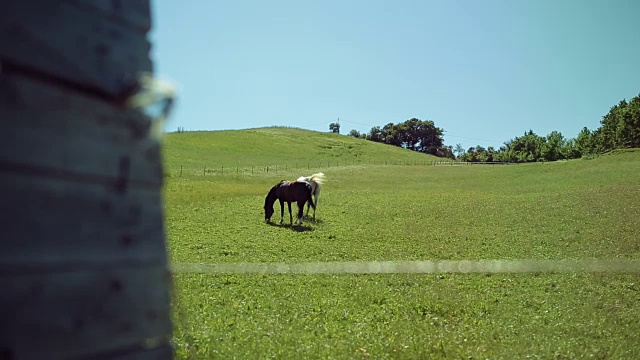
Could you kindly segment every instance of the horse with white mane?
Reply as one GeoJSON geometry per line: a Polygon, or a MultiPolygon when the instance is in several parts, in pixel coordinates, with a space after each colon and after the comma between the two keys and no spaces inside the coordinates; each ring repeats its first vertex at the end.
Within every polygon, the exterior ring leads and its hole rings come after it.
{"type": "Polygon", "coordinates": [[[265,199],[265,203],[264,207],[265,213],[265,221],[269,223],[274,211],[273,206],[276,200],[279,200],[281,209],[281,219],[280,223],[283,223],[284,217],[284,202],[288,204],[291,226],[293,223],[291,208],[291,202],[297,202],[298,206],[298,213],[297,220],[301,225],[303,221],[303,214],[304,204],[313,201],[312,196],[312,187],[309,183],[303,182],[294,182],[283,180],[271,188],[265,199]]]}
{"type": "MultiPolygon", "coordinates": [[[[321,190],[322,185],[325,180],[325,175],[322,173],[315,173],[308,177],[302,176],[297,179],[297,182],[304,182],[311,185],[312,190],[312,194],[314,198],[313,209],[314,207],[313,218],[315,220],[315,215],[321,190]]],[[[309,210],[311,204],[309,201],[307,208],[306,216],[308,216],[309,210]]]]}

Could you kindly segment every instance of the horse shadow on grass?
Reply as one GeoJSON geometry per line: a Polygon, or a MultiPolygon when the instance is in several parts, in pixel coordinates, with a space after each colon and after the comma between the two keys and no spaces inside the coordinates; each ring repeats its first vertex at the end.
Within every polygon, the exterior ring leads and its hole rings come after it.
{"type": "Polygon", "coordinates": [[[320,219],[316,219],[314,220],[313,218],[306,215],[304,217],[304,221],[307,222],[314,224],[321,224],[324,222],[320,219]]]}
{"type": "Polygon", "coordinates": [[[312,231],[315,229],[314,228],[308,225],[304,224],[300,225],[301,224],[297,224],[281,223],[283,224],[273,222],[269,221],[271,222],[267,222],[268,225],[283,228],[287,228],[293,230],[291,231],[302,232],[312,231]]]}

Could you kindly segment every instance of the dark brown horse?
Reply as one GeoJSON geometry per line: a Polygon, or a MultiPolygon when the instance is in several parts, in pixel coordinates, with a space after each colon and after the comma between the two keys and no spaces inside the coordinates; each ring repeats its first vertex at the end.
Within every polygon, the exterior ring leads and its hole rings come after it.
{"type": "Polygon", "coordinates": [[[284,202],[287,202],[289,211],[291,224],[293,224],[291,206],[291,202],[297,202],[298,206],[298,221],[301,225],[303,221],[303,212],[304,204],[308,202],[312,203],[315,211],[315,205],[312,200],[312,189],[311,185],[305,182],[294,182],[283,180],[271,188],[265,199],[264,209],[265,211],[265,221],[269,222],[274,212],[273,206],[276,200],[280,200],[281,210],[281,224],[284,219],[284,202]]]}

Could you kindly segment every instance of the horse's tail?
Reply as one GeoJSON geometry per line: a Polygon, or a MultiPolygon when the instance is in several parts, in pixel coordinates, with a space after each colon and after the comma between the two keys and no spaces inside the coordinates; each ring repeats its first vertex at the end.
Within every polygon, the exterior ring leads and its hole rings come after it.
{"type": "Polygon", "coordinates": [[[324,183],[325,175],[322,173],[316,173],[310,176],[310,180],[315,183],[320,184],[324,183]]]}
{"type": "Polygon", "coordinates": [[[315,212],[315,210],[316,206],[313,200],[313,195],[314,191],[313,186],[309,183],[306,182],[304,183],[308,191],[308,193],[307,191],[308,197],[305,202],[308,203],[312,204],[315,212]]]}
{"type": "Polygon", "coordinates": [[[309,179],[314,185],[314,191],[313,191],[316,201],[315,200],[315,204],[316,206],[320,195],[322,184],[324,183],[325,179],[325,175],[322,173],[316,173],[312,175],[311,175],[309,179]]]}

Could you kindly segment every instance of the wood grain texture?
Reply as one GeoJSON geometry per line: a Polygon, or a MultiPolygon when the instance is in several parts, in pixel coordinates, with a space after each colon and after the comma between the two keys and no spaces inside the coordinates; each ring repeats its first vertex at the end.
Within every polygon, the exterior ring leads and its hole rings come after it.
{"type": "Polygon", "coordinates": [[[7,289],[0,298],[0,349],[12,359],[51,359],[98,358],[97,354],[138,351],[148,339],[168,339],[171,329],[169,314],[169,275],[164,265],[151,267],[107,268],[98,270],[57,273],[47,273],[18,276],[0,276],[0,288],[7,289]]]}
{"type": "Polygon", "coordinates": [[[144,24],[148,19],[148,2],[138,0],[130,1],[90,1],[86,2],[58,0],[39,1],[7,0],[2,3],[0,14],[0,60],[5,68],[8,64],[31,73],[58,80],[75,86],[111,97],[122,97],[135,83],[141,72],[152,72],[152,64],[149,57],[150,45],[146,36],[148,26],[144,25],[140,31],[127,24],[144,24]],[[132,11],[139,8],[143,10],[132,11]]]}
{"type": "Polygon", "coordinates": [[[152,121],[138,112],[119,108],[95,98],[35,81],[19,75],[5,74],[0,77],[0,113],[5,124],[9,124],[0,134],[0,169],[13,167],[13,171],[47,171],[51,174],[75,174],[79,182],[82,177],[94,177],[113,182],[125,182],[123,186],[130,184],[155,188],[161,188],[163,174],[160,144],[149,136],[152,121]]]}
{"type": "Polygon", "coordinates": [[[146,348],[138,350],[131,350],[130,352],[117,354],[101,356],[91,356],[84,359],[88,360],[155,360],[159,360],[172,359],[173,352],[172,354],[173,348],[169,345],[165,344],[156,347],[146,348]]]}
{"type": "Polygon", "coordinates": [[[153,121],[142,114],[124,107],[141,74],[152,72],[147,36],[151,23],[149,0],[6,0],[0,11],[0,121],[3,126],[0,135],[0,292],[0,359],[168,359],[172,358],[170,306],[171,279],[167,264],[161,192],[163,174],[160,144],[150,136],[153,121]]]}
{"type": "Polygon", "coordinates": [[[123,194],[119,194],[109,187],[99,184],[73,182],[73,179],[53,179],[45,177],[0,173],[0,212],[3,216],[2,241],[0,256],[0,275],[48,272],[91,270],[102,267],[141,266],[152,264],[166,264],[167,259],[163,223],[163,211],[160,192],[143,189],[131,189],[123,194]]]}
{"type": "Polygon", "coordinates": [[[135,30],[146,32],[151,28],[151,12],[149,0],[93,0],[89,1],[83,0],[68,0],[69,3],[77,7],[97,12],[97,15],[117,21],[132,27],[135,30]]]}

